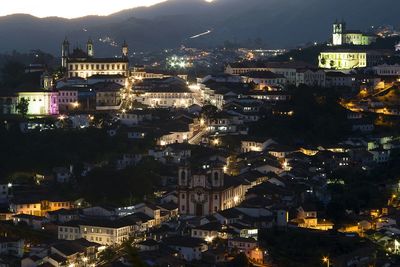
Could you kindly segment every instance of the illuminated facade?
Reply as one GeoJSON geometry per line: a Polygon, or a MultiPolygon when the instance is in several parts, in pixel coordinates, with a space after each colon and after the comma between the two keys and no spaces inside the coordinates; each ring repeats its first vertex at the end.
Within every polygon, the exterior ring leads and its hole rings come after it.
{"type": "Polygon", "coordinates": [[[75,77],[80,77],[85,79],[94,75],[121,75],[127,77],[129,73],[128,48],[126,44],[123,45],[122,50],[122,57],[106,58],[94,58],[94,49],[93,44],[91,40],[88,41],[87,46],[86,52],[76,47],[70,54],[70,49],[68,40],[64,40],[62,47],[62,66],[66,69],[68,78],[75,77]]]}
{"type": "Polygon", "coordinates": [[[188,90],[182,90],[179,88],[154,88],[147,92],[141,94],[136,97],[136,101],[154,108],[187,108],[193,104],[194,104],[194,94],[188,90]]]}
{"type": "Polygon", "coordinates": [[[376,41],[377,37],[375,35],[367,34],[357,31],[346,30],[346,23],[344,22],[337,22],[337,21],[333,24],[333,28],[332,43],[334,46],[347,45],[362,45],[364,46],[369,45],[376,41]]]}
{"type": "Polygon", "coordinates": [[[18,102],[25,98],[29,102],[28,109],[28,113],[26,114],[33,115],[55,115],[59,113],[58,106],[58,92],[42,91],[33,91],[29,92],[18,92],[18,102]]]}
{"type": "Polygon", "coordinates": [[[346,50],[336,50],[338,51],[321,52],[319,56],[319,68],[331,69],[344,70],[350,69],[367,67],[367,52],[356,51],[346,50]]]}
{"type": "Polygon", "coordinates": [[[209,170],[204,169],[196,173],[192,172],[189,167],[185,166],[179,168],[178,188],[178,198],[179,214],[184,215],[204,216],[237,206],[244,199],[248,186],[238,182],[232,177],[224,175],[223,166],[216,165],[211,167],[209,170]]]}
{"type": "Polygon", "coordinates": [[[12,202],[10,205],[10,210],[16,214],[25,214],[37,216],[46,216],[48,212],[54,211],[62,209],[71,209],[72,207],[72,203],[68,201],[55,201],[44,200],[40,201],[22,201],[12,202]]]}

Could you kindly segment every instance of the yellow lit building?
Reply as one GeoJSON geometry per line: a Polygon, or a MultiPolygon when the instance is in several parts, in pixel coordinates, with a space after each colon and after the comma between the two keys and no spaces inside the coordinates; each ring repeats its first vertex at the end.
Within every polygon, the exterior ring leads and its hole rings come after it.
{"type": "Polygon", "coordinates": [[[15,201],[11,203],[10,207],[11,211],[15,213],[16,214],[25,214],[37,216],[45,216],[48,212],[53,211],[55,211],[61,209],[71,209],[73,204],[69,201],[51,201],[47,200],[35,201],[30,201],[26,200],[28,201],[15,201]]]}
{"type": "Polygon", "coordinates": [[[318,59],[319,61],[319,67],[322,68],[329,69],[344,70],[367,67],[367,53],[364,51],[339,50],[338,50],[321,52],[318,59]]]}

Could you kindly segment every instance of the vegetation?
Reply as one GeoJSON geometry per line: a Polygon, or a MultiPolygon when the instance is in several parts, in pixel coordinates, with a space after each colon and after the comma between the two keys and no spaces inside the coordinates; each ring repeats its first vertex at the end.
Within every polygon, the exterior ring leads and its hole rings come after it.
{"type": "Polygon", "coordinates": [[[342,223],[346,222],[346,214],[345,210],[351,210],[357,213],[364,209],[374,209],[386,206],[388,198],[394,193],[398,193],[393,189],[392,185],[398,183],[398,174],[400,171],[400,167],[397,163],[400,157],[393,155],[393,160],[387,164],[378,166],[373,170],[368,172],[361,169],[348,168],[338,170],[329,175],[329,178],[333,181],[341,181],[342,183],[331,183],[328,188],[332,197],[332,201],[327,207],[327,215],[337,223],[342,223]]]}
{"type": "Polygon", "coordinates": [[[154,186],[160,183],[161,179],[159,175],[161,171],[162,167],[159,163],[149,159],[143,159],[138,166],[132,167],[121,171],[117,171],[111,166],[95,169],[86,176],[78,178],[79,192],[91,203],[110,203],[122,205],[131,205],[138,201],[142,201],[143,197],[154,192],[154,186]]]}
{"type": "Polygon", "coordinates": [[[238,253],[240,254],[236,255],[232,261],[228,263],[228,266],[231,267],[245,267],[254,266],[252,265],[251,265],[247,257],[244,253],[238,253]]]}
{"type": "Polygon", "coordinates": [[[302,229],[290,228],[285,230],[273,229],[263,231],[259,233],[259,239],[261,243],[265,243],[270,255],[279,266],[291,267],[322,266],[321,259],[325,256],[335,257],[336,256],[349,253],[354,250],[370,245],[367,241],[356,238],[349,238],[335,234],[331,234],[326,232],[310,231],[302,229]]]}
{"type": "Polygon", "coordinates": [[[310,64],[314,64],[314,65],[318,63],[317,60],[319,55],[322,50],[326,48],[326,44],[319,44],[317,45],[313,45],[308,47],[295,49],[291,50],[288,52],[282,55],[276,57],[277,62],[278,61],[291,61],[289,60],[300,61],[305,62],[310,64]]]}
{"type": "Polygon", "coordinates": [[[56,59],[51,55],[43,52],[39,50],[34,50],[28,53],[19,53],[14,51],[10,54],[0,54],[0,89],[16,89],[20,85],[26,83],[38,82],[37,73],[25,73],[25,66],[32,63],[39,64],[43,64],[47,66],[50,71],[51,71],[56,59]]]}
{"type": "MultiPolygon", "coordinates": [[[[43,171],[51,169],[56,166],[63,166],[71,164],[84,163],[94,163],[112,159],[118,154],[127,152],[134,153],[145,148],[147,143],[127,142],[126,136],[118,135],[110,138],[105,130],[94,128],[90,128],[82,130],[76,130],[70,129],[66,130],[62,129],[45,131],[36,131],[25,133],[21,133],[18,124],[16,124],[8,130],[5,128],[0,127],[0,139],[8,141],[2,143],[2,147],[0,151],[0,159],[2,163],[2,167],[0,170],[0,175],[10,175],[16,171],[22,172],[43,171]]],[[[12,124],[9,121],[8,125],[12,124]]]]}
{"type": "Polygon", "coordinates": [[[24,118],[27,115],[29,107],[29,101],[27,99],[23,98],[22,97],[16,106],[16,108],[19,114],[21,114],[24,118]]]}
{"type": "Polygon", "coordinates": [[[270,116],[255,123],[250,126],[250,134],[255,136],[266,137],[273,137],[289,144],[295,140],[296,143],[319,144],[327,144],[336,143],[349,134],[350,128],[347,121],[346,114],[346,110],[338,104],[339,96],[332,88],[325,88],[301,86],[300,87],[291,89],[293,93],[293,116],[286,116],[274,117],[270,116]]]}

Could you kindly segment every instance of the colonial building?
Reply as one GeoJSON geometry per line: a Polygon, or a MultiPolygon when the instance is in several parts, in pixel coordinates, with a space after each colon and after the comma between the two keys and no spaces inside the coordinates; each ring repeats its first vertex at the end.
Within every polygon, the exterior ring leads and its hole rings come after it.
{"type": "Polygon", "coordinates": [[[33,115],[53,115],[58,114],[59,110],[58,109],[58,94],[57,92],[38,90],[31,90],[25,91],[18,92],[18,103],[23,99],[27,100],[29,104],[28,107],[28,113],[26,114],[33,115]]]}
{"type": "Polygon", "coordinates": [[[332,43],[334,46],[345,45],[369,45],[377,40],[377,36],[370,34],[364,33],[360,31],[356,30],[347,30],[346,27],[346,23],[344,22],[340,22],[336,21],[333,25],[333,28],[332,43]]]}
{"type": "Polygon", "coordinates": [[[72,207],[72,203],[70,201],[60,200],[35,200],[13,199],[10,204],[10,210],[16,214],[26,214],[38,216],[45,216],[48,212],[55,211],[61,209],[69,209],[72,207]]]}
{"type": "Polygon", "coordinates": [[[296,74],[296,86],[298,86],[302,84],[309,86],[318,86],[325,87],[326,83],[326,75],[324,71],[322,70],[302,69],[304,70],[298,70],[296,74]]]}
{"type": "Polygon", "coordinates": [[[59,89],[58,90],[58,107],[60,112],[65,111],[70,111],[75,109],[79,107],[78,96],[78,87],[73,87],[65,86],[59,89]]]}
{"type": "Polygon", "coordinates": [[[114,83],[103,82],[92,85],[94,90],[96,93],[96,109],[99,110],[114,110],[119,109],[122,102],[122,92],[123,86],[119,84],[115,83],[114,83]]]}
{"type": "Polygon", "coordinates": [[[298,69],[312,68],[313,66],[307,63],[290,61],[291,62],[248,62],[232,63],[227,65],[225,69],[225,74],[238,75],[243,75],[250,72],[263,72],[268,71],[272,72],[276,74],[283,75],[286,80],[288,84],[296,84],[296,74],[298,69]]]}
{"type": "Polygon", "coordinates": [[[374,72],[378,75],[385,76],[400,76],[400,64],[391,64],[393,65],[386,64],[382,64],[373,67],[374,72]]]}
{"type": "Polygon", "coordinates": [[[245,81],[249,83],[254,83],[261,89],[271,86],[281,86],[286,84],[287,80],[283,74],[277,74],[270,71],[261,71],[257,72],[251,72],[243,74],[244,78],[245,76],[245,81]]]}
{"type": "Polygon", "coordinates": [[[319,56],[319,67],[327,69],[350,69],[367,67],[367,52],[363,51],[343,49],[335,50],[321,52],[319,56]]]}
{"type": "Polygon", "coordinates": [[[93,43],[90,39],[87,43],[86,48],[86,52],[79,48],[75,48],[71,53],[70,48],[68,40],[65,40],[62,45],[62,66],[66,69],[68,78],[75,77],[80,77],[85,79],[94,75],[121,75],[128,78],[129,72],[128,47],[125,43],[122,47],[122,57],[106,58],[94,58],[94,48],[93,43]]]}
{"type": "Polygon", "coordinates": [[[213,163],[209,169],[205,168],[197,171],[193,171],[187,166],[183,166],[179,168],[178,190],[178,199],[179,211],[181,215],[186,215],[203,216],[215,213],[221,210],[223,210],[237,206],[244,198],[247,188],[247,186],[243,184],[233,177],[225,175],[221,164],[213,163]]]}
{"type": "Polygon", "coordinates": [[[184,80],[177,78],[167,78],[165,79],[159,79],[144,81],[142,83],[134,85],[133,91],[138,94],[135,98],[136,101],[154,108],[187,108],[195,103],[194,94],[187,86],[186,82],[184,80]]]}

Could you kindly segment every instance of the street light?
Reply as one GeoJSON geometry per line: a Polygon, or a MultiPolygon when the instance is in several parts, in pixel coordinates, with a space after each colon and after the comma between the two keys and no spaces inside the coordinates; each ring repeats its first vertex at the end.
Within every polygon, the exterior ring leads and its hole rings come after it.
{"type": "Polygon", "coordinates": [[[328,257],[323,257],[323,262],[327,264],[328,267],[330,266],[330,261],[328,257]]]}

